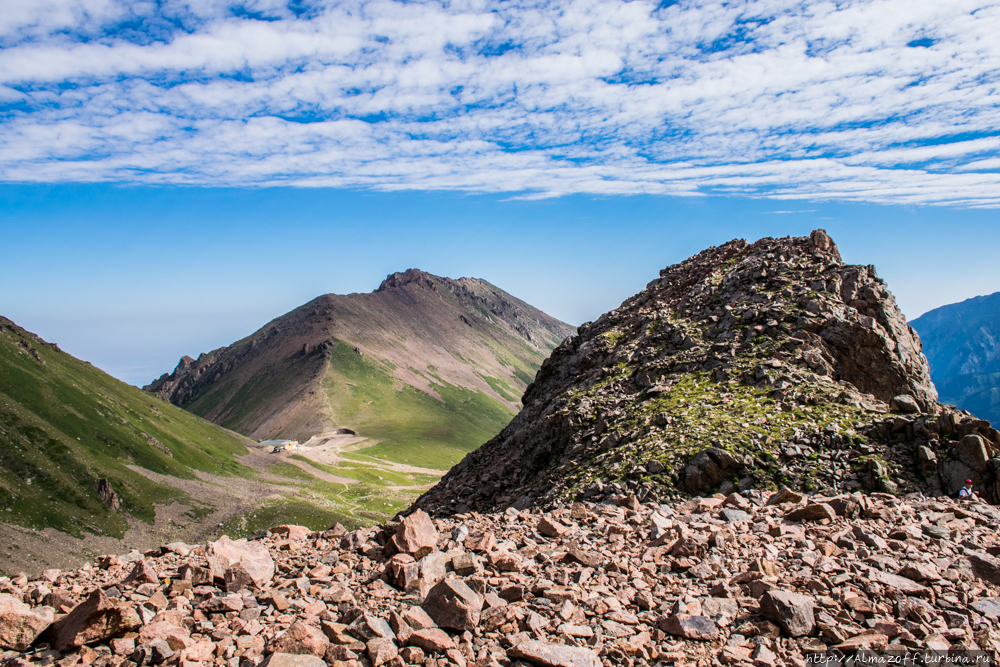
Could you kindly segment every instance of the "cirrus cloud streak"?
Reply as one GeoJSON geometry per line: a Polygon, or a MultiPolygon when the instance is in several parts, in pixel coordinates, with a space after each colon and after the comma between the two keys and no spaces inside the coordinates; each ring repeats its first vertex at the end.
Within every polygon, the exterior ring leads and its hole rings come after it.
{"type": "Polygon", "coordinates": [[[530,198],[574,193],[691,195],[718,192],[761,196],[986,207],[1000,206],[1000,41],[1000,2],[899,0],[709,2],[466,0],[448,2],[223,0],[143,2],[116,0],[44,0],[0,17],[0,179],[16,182],[88,181],[512,192],[530,198]]]}

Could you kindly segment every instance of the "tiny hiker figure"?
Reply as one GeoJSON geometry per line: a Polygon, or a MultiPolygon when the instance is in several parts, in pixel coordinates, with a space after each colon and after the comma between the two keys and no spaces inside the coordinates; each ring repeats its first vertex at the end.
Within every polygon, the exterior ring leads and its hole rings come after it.
{"type": "Polygon", "coordinates": [[[966,480],[966,484],[959,492],[959,499],[975,500],[976,497],[973,491],[973,480],[966,480]]]}

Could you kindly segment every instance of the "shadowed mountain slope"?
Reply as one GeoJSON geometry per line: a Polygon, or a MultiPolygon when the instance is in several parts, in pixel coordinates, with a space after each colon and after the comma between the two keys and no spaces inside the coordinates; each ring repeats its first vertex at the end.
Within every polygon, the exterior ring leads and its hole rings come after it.
{"type": "Polygon", "coordinates": [[[257,439],[281,437],[303,440],[338,427],[348,427],[381,442],[379,453],[399,460],[411,455],[422,465],[447,468],[473,447],[498,432],[516,411],[521,394],[549,352],[574,330],[484,281],[470,278],[451,280],[413,269],[388,276],[375,292],[366,294],[324,295],[276,319],[247,338],[194,359],[185,356],[172,375],[165,375],[145,389],[206,418],[257,439]]]}
{"type": "Polygon", "coordinates": [[[928,312],[910,323],[921,335],[933,379],[943,402],[952,404],[992,421],[1000,420],[1000,292],[989,295],[975,297],[959,303],[947,305],[928,312]]]}

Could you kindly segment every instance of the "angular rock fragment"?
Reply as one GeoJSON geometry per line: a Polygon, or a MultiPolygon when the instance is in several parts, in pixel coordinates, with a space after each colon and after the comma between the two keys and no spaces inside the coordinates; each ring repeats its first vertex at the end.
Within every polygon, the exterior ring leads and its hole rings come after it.
{"type": "Polygon", "coordinates": [[[507,654],[510,658],[524,660],[541,667],[601,667],[601,661],[593,650],[588,648],[576,647],[534,640],[527,640],[507,650],[507,654]]]}
{"type": "Polygon", "coordinates": [[[714,640],[719,636],[719,629],[711,618],[704,616],[690,616],[686,614],[674,614],[660,620],[659,627],[665,632],[688,639],[703,641],[714,640]]]}
{"type": "Polygon", "coordinates": [[[797,637],[810,634],[815,626],[814,610],[815,602],[811,597],[791,592],[778,590],[773,590],[765,593],[760,599],[761,614],[778,625],[790,636],[797,637]]]}
{"type": "Polygon", "coordinates": [[[908,578],[892,574],[875,569],[872,569],[869,574],[871,580],[882,584],[908,595],[925,596],[929,596],[931,593],[930,589],[908,578]]]}
{"type": "Polygon", "coordinates": [[[267,645],[267,650],[274,653],[280,653],[310,655],[322,658],[325,654],[329,644],[328,640],[319,629],[300,620],[296,620],[285,632],[274,637],[267,645]]]}
{"type": "Polygon", "coordinates": [[[326,662],[319,657],[310,654],[304,655],[300,654],[278,653],[272,653],[262,662],[260,667],[327,667],[326,662]]]}
{"type": "Polygon", "coordinates": [[[974,576],[995,585],[1000,585],[1000,559],[983,552],[971,551],[967,551],[966,555],[971,565],[974,576]]]}
{"type": "Polygon", "coordinates": [[[0,594],[0,648],[22,651],[26,650],[34,641],[53,621],[53,610],[49,607],[44,607],[33,609],[18,599],[8,594],[0,594]]]}
{"type": "Polygon", "coordinates": [[[434,586],[429,592],[424,602],[421,606],[439,627],[462,631],[475,629],[479,623],[483,602],[483,598],[462,581],[458,579],[445,579],[434,586]]]}
{"type": "Polygon", "coordinates": [[[227,571],[236,564],[240,564],[255,586],[261,588],[273,578],[275,571],[274,562],[267,548],[258,542],[249,542],[244,539],[235,541],[226,539],[208,543],[206,547],[206,557],[208,561],[211,576],[215,579],[224,580],[227,571]]]}
{"type": "Polygon", "coordinates": [[[422,510],[418,509],[408,516],[404,517],[397,529],[395,536],[396,544],[401,552],[409,554],[418,560],[435,550],[440,536],[430,517],[422,510]]]}
{"type": "Polygon", "coordinates": [[[448,634],[439,628],[429,628],[425,629],[415,630],[409,639],[409,643],[431,653],[443,653],[449,649],[454,648],[454,642],[448,634]]]}
{"type": "Polygon", "coordinates": [[[70,649],[120,636],[139,627],[141,620],[135,608],[125,600],[108,598],[101,589],[97,589],[70,613],[53,624],[53,644],[56,650],[64,652],[70,649]]]}
{"type": "Polygon", "coordinates": [[[832,521],[836,519],[837,515],[834,509],[829,505],[825,503],[814,503],[793,510],[785,515],[785,520],[790,522],[805,521],[818,521],[825,520],[832,521]]]}

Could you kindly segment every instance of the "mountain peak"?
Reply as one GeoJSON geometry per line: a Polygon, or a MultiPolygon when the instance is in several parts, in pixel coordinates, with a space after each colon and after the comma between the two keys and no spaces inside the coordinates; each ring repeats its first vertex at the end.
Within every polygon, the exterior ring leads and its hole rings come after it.
{"type": "Polygon", "coordinates": [[[383,292],[393,288],[401,288],[411,284],[415,284],[436,291],[437,287],[434,279],[437,277],[415,268],[410,268],[403,272],[396,272],[388,275],[374,292],[383,292]]]}
{"type": "Polygon", "coordinates": [[[519,400],[545,355],[575,330],[493,286],[476,279],[451,280],[413,268],[388,275],[375,292],[349,295],[325,294],[272,321],[253,334],[225,348],[181,361],[176,371],[155,381],[146,388],[168,401],[256,439],[277,437],[304,440],[323,431],[349,425],[364,436],[367,427],[427,408],[434,414],[457,395],[490,401],[490,409],[483,412],[490,425],[474,429],[474,436],[458,435],[463,454],[500,429],[519,407],[519,400]]]}
{"type": "Polygon", "coordinates": [[[1000,434],[986,423],[939,404],[918,336],[907,325],[893,297],[872,266],[845,265],[827,233],[817,229],[809,237],[731,241],[664,269],[645,289],[591,323],[586,323],[554,350],[523,395],[523,409],[501,433],[465,458],[415,504],[429,511],[466,511],[634,495],[641,501],[674,497],[678,492],[713,494],[772,485],[836,494],[863,489],[888,492],[954,493],[969,479],[982,482],[987,500],[998,500],[987,461],[1000,449],[1000,434]],[[968,449],[975,443],[978,460],[964,454],[960,442],[968,449]]]}

